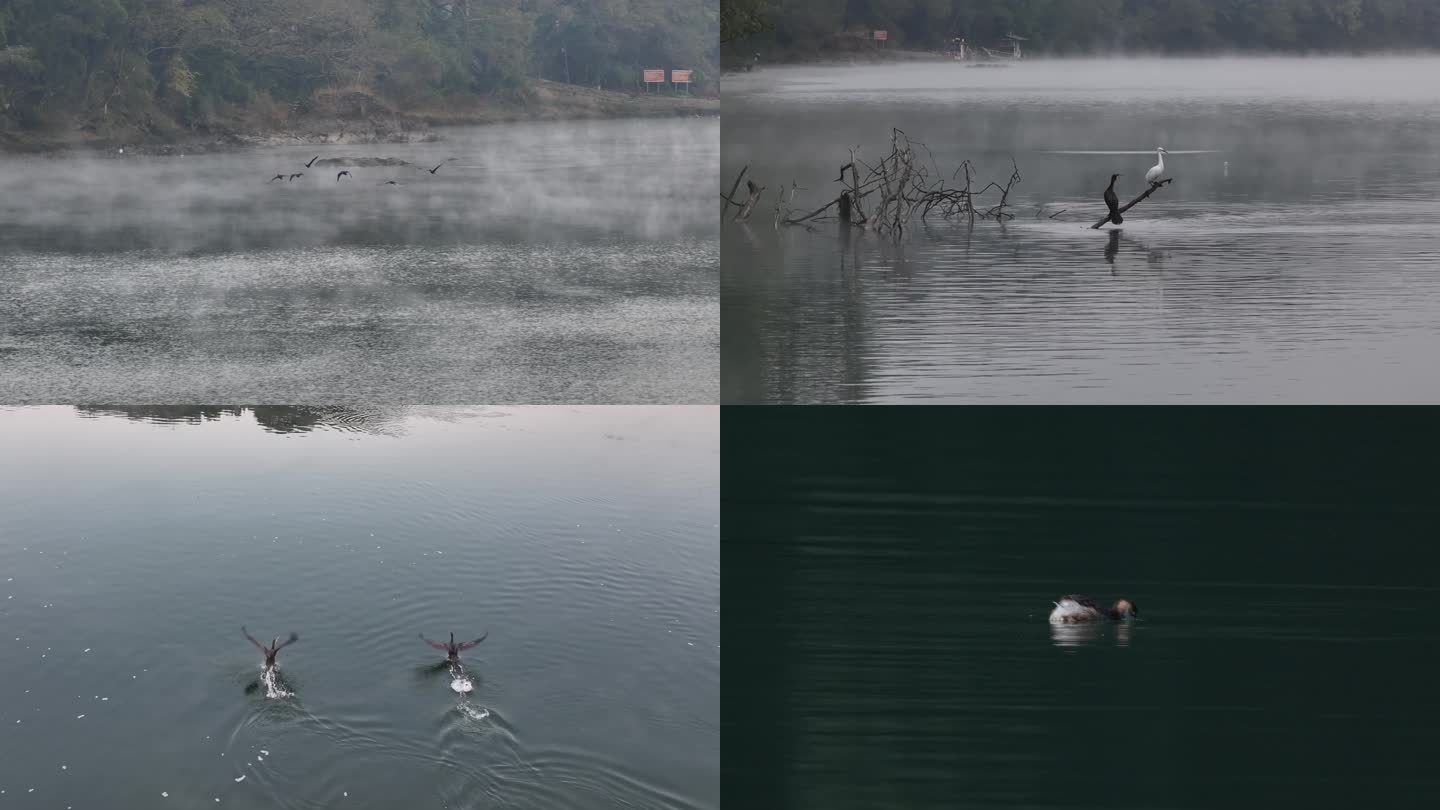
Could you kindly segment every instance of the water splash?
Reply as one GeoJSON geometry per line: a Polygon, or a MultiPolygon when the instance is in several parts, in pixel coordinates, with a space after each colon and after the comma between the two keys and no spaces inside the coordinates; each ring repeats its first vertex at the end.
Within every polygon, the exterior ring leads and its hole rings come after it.
{"type": "Polygon", "coordinates": [[[281,699],[291,697],[295,694],[286,689],[278,674],[277,670],[273,668],[265,668],[259,679],[266,689],[266,697],[270,699],[281,699]]]}

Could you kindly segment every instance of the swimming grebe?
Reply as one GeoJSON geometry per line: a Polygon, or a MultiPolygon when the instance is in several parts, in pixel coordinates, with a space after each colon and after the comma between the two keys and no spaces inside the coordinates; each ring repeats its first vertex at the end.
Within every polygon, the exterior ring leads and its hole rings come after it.
{"type": "Polygon", "coordinates": [[[1138,609],[1130,600],[1120,599],[1111,608],[1102,608],[1092,598],[1081,595],[1068,595],[1055,602],[1055,607],[1049,617],[1050,624],[1067,624],[1097,621],[1103,619],[1122,621],[1138,616],[1138,609]]]}

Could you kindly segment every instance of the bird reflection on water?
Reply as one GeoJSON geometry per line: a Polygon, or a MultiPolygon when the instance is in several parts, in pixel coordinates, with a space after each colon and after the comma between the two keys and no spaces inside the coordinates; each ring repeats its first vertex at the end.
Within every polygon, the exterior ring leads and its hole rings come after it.
{"type": "Polygon", "coordinates": [[[1115,261],[1120,249],[1122,240],[1144,252],[1147,265],[1158,268],[1162,267],[1169,256],[1169,251],[1152,247],[1130,235],[1125,235],[1124,229],[1120,228],[1108,229],[1108,239],[1104,252],[1104,260],[1112,266],[1112,275],[1114,271],[1115,261]]]}
{"type": "Polygon", "coordinates": [[[1105,259],[1109,264],[1113,265],[1119,248],[1121,231],[1118,229],[1113,229],[1109,231],[1109,239],[1104,253],[1105,259]]]}
{"type": "Polygon", "coordinates": [[[1132,628],[1130,621],[1112,624],[1091,623],[1073,624],[1050,624],[1052,640],[1055,646],[1062,648],[1075,648],[1093,645],[1101,642],[1103,637],[1112,636],[1116,647],[1130,647],[1132,628]]]}

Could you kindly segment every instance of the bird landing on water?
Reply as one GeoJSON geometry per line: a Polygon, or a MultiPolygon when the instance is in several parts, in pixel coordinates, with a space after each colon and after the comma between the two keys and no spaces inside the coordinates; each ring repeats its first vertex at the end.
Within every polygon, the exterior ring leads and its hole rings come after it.
{"type": "Polygon", "coordinates": [[[1113,607],[1103,609],[1092,598],[1081,595],[1068,595],[1055,602],[1055,606],[1049,617],[1050,624],[1067,624],[1098,621],[1104,619],[1122,621],[1138,617],[1138,608],[1130,601],[1122,598],[1116,601],[1113,607]]]}

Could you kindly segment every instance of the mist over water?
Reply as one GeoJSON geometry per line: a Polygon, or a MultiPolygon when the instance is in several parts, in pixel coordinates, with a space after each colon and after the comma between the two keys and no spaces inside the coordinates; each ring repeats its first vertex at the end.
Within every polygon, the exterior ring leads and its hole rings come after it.
{"type": "Polygon", "coordinates": [[[1440,91],[1413,81],[1440,68],[1435,58],[1236,59],[1035,60],[982,71],[947,62],[763,69],[726,83],[722,191],[741,168],[771,189],[798,184],[797,213],[817,207],[839,192],[834,180],[853,147],[871,162],[888,153],[891,126],[924,143],[944,177],[972,159],[980,182],[1005,181],[1014,158],[1022,177],[1010,197],[1017,218],[1006,223],[914,223],[901,244],[825,224],[814,231],[773,228],[773,196],[748,227],[728,225],[723,230],[724,401],[1340,402],[1434,400],[1440,389],[1425,369],[1440,340],[1434,317],[1440,286],[1430,271],[1440,256],[1440,170],[1440,91]],[[1166,174],[1176,180],[1126,214],[1123,226],[1089,229],[1106,211],[1099,195],[1114,172],[1122,205],[1141,192],[1157,146],[1167,147],[1166,174]]]}
{"type": "Polygon", "coordinates": [[[167,402],[235,398],[269,402],[714,401],[718,348],[718,244],[706,196],[718,156],[718,123],[688,120],[520,124],[447,131],[439,142],[401,145],[294,146],[218,154],[11,156],[0,158],[0,357],[0,398],[13,402],[104,400],[167,402]],[[304,176],[268,183],[278,173],[304,176]]]}

